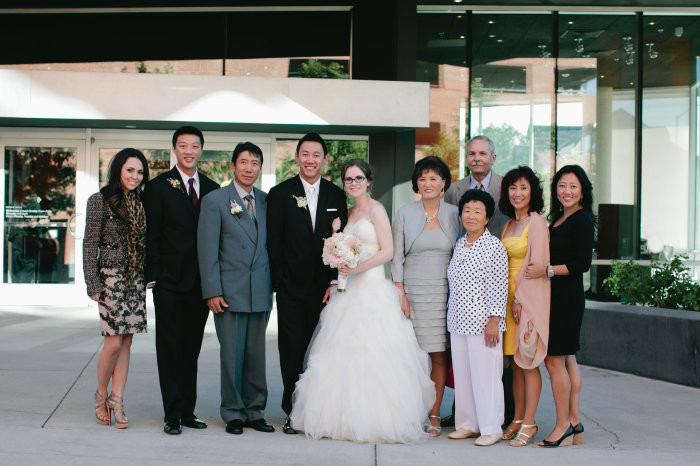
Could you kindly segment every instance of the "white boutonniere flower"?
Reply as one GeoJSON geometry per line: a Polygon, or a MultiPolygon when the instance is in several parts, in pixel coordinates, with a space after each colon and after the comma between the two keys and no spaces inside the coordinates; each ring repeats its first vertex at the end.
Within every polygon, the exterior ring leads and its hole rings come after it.
{"type": "Polygon", "coordinates": [[[232,215],[236,215],[240,220],[241,217],[242,207],[239,205],[234,201],[230,201],[230,211],[232,215]]]}
{"type": "Polygon", "coordinates": [[[307,205],[308,203],[307,198],[303,196],[300,197],[300,196],[293,195],[297,203],[297,205],[299,208],[303,208],[308,209],[307,205]]]}
{"type": "Polygon", "coordinates": [[[181,184],[179,180],[168,178],[167,180],[171,185],[173,188],[177,189],[182,190],[181,184]]]}

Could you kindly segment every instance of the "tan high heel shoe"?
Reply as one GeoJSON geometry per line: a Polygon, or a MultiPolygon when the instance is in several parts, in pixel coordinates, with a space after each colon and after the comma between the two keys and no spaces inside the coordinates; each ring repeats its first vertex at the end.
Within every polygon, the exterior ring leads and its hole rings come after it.
{"type": "Polygon", "coordinates": [[[538,425],[535,423],[530,425],[522,424],[520,429],[517,435],[514,439],[509,442],[509,445],[515,447],[521,447],[526,446],[539,430],[538,425]],[[535,428],[535,431],[530,435],[523,432],[524,429],[528,429],[531,428],[535,428]]]}
{"type": "Polygon", "coordinates": [[[522,424],[523,420],[513,420],[502,435],[502,440],[511,440],[516,436],[520,429],[520,425],[522,424]]]}
{"type": "Polygon", "coordinates": [[[572,444],[575,445],[580,445],[582,444],[582,440],[584,429],[583,425],[580,421],[576,426],[573,427],[574,431],[573,439],[572,444]]]}
{"type": "Polygon", "coordinates": [[[125,414],[123,407],[123,401],[122,397],[111,394],[110,395],[106,402],[107,406],[113,414],[115,422],[115,427],[119,429],[128,428],[128,420],[125,414]]]}
{"type": "Polygon", "coordinates": [[[108,397],[101,395],[97,389],[94,395],[95,403],[95,414],[97,423],[104,425],[110,425],[111,421],[111,418],[109,410],[106,404],[107,398],[108,397]]]}

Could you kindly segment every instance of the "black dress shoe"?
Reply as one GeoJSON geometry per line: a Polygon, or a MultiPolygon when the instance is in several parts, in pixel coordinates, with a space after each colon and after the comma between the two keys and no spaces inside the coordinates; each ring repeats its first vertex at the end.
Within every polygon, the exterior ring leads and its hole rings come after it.
{"type": "Polygon", "coordinates": [[[226,427],[225,429],[227,433],[238,435],[242,434],[243,432],[243,423],[240,419],[237,419],[227,422],[226,427]]]}
{"type": "Polygon", "coordinates": [[[261,432],[270,433],[275,431],[274,427],[266,422],[264,418],[254,420],[250,421],[246,421],[243,425],[244,427],[248,427],[252,428],[257,431],[261,432]]]}
{"type": "Polygon", "coordinates": [[[182,432],[180,423],[176,421],[166,421],[163,429],[166,434],[173,435],[178,435],[182,432]]]}
{"type": "Polygon", "coordinates": [[[282,428],[283,433],[288,434],[295,434],[299,433],[291,426],[291,421],[289,417],[287,417],[282,428]]]}
{"type": "Polygon", "coordinates": [[[203,429],[207,428],[207,424],[203,421],[202,420],[195,417],[191,417],[193,418],[184,418],[181,420],[181,424],[186,427],[196,429],[203,429]]]}
{"type": "Polygon", "coordinates": [[[443,417],[440,422],[441,427],[454,427],[455,425],[454,414],[450,414],[450,415],[443,417]]]}

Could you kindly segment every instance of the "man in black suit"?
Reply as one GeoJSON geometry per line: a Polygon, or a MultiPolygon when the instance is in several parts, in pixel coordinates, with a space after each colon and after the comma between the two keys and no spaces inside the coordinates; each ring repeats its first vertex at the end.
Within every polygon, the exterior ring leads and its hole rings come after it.
{"type": "MultiPolygon", "coordinates": [[[[306,351],[323,307],[322,298],[331,281],[337,278],[337,271],[323,265],[322,258],[323,240],[332,235],[332,221],[339,216],[343,227],[347,221],[347,201],[344,191],[329,181],[321,178],[321,170],[328,160],[327,148],[324,140],[317,133],[309,133],[300,140],[296,149],[295,157],[300,169],[299,175],[291,178],[272,188],[267,197],[267,218],[269,259],[271,267],[272,286],[276,293],[278,320],[278,342],[281,369],[284,387],[282,407],[287,415],[292,411],[292,395],[297,381],[303,370],[303,363],[306,351]]],[[[295,434],[288,416],[282,429],[284,433],[295,434]]]]}
{"type": "Polygon", "coordinates": [[[202,295],[197,253],[197,225],[201,198],[219,187],[217,183],[198,172],[197,163],[203,149],[203,136],[200,130],[191,126],[183,126],[175,132],[172,139],[173,150],[177,158],[176,167],[160,175],[149,182],[144,193],[144,201],[147,220],[146,253],[146,281],[152,286],[156,315],[156,352],[160,383],[165,415],[164,433],[181,434],[181,425],[202,430],[208,426],[195,416],[197,377],[197,363],[208,313],[208,309],[202,295]]]}

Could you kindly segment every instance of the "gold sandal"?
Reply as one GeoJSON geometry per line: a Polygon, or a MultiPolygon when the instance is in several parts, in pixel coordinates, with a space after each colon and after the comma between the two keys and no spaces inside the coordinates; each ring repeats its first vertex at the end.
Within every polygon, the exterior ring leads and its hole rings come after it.
{"type": "Polygon", "coordinates": [[[430,422],[430,418],[434,418],[438,419],[438,423],[440,420],[440,416],[438,415],[429,415],[429,417],[428,422],[427,422],[425,431],[432,437],[436,437],[440,435],[441,433],[441,427],[440,425],[436,426],[433,426],[430,422]]]}
{"type": "Polygon", "coordinates": [[[94,395],[95,403],[95,414],[97,423],[104,425],[110,425],[111,421],[111,418],[109,410],[106,404],[107,397],[100,394],[97,389],[94,395]]]}
{"type": "Polygon", "coordinates": [[[123,407],[123,401],[122,397],[111,394],[107,400],[107,406],[114,415],[115,423],[115,428],[122,429],[128,427],[128,420],[125,414],[123,407]]]}
{"type": "Polygon", "coordinates": [[[538,431],[539,430],[538,425],[535,423],[530,425],[522,424],[520,429],[517,435],[514,439],[509,442],[509,446],[518,447],[526,446],[538,431]],[[535,431],[530,435],[523,432],[524,429],[528,429],[531,428],[535,428],[535,431]]]}
{"type": "Polygon", "coordinates": [[[523,424],[523,420],[513,420],[509,425],[505,431],[502,436],[502,440],[510,440],[514,438],[516,436],[520,429],[519,425],[523,424]],[[514,423],[517,427],[515,428],[513,427],[514,423]]]}

